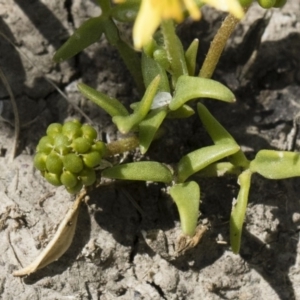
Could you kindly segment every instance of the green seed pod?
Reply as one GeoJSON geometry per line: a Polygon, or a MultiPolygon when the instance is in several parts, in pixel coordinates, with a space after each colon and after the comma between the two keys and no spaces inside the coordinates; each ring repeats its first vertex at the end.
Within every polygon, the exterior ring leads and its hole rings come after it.
{"type": "Polygon", "coordinates": [[[60,180],[60,176],[57,174],[46,172],[45,172],[44,176],[46,180],[50,183],[55,186],[59,186],[63,184],[61,182],[60,180]]]}
{"type": "Polygon", "coordinates": [[[266,9],[272,8],[275,5],[276,1],[277,0],[257,0],[257,1],[261,7],[265,8],[266,9]]]}
{"type": "Polygon", "coordinates": [[[65,123],[64,124],[62,128],[62,133],[68,137],[69,139],[73,139],[82,136],[81,123],[77,120],[73,120],[65,123]]]}
{"type": "Polygon", "coordinates": [[[84,168],[78,175],[78,176],[81,180],[84,185],[87,186],[92,185],[96,180],[96,174],[94,170],[95,169],[88,168],[84,168]]]}
{"type": "Polygon", "coordinates": [[[34,164],[35,168],[36,168],[41,171],[45,171],[46,169],[46,164],[47,154],[44,153],[44,152],[40,152],[36,154],[34,158],[34,164]]]}
{"type": "Polygon", "coordinates": [[[72,188],[76,186],[78,182],[77,176],[72,173],[68,171],[64,171],[61,175],[60,179],[62,184],[66,186],[64,187],[72,188]]]}
{"type": "Polygon", "coordinates": [[[65,155],[69,153],[69,149],[70,141],[68,138],[68,137],[61,133],[57,133],[54,139],[54,148],[56,152],[62,155],[65,155]]]}
{"type": "Polygon", "coordinates": [[[72,188],[66,187],[66,189],[69,193],[73,194],[77,193],[82,189],[83,185],[84,184],[80,181],[78,181],[78,183],[73,187],[72,188]]]}
{"type": "Polygon", "coordinates": [[[276,0],[274,7],[278,8],[282,7],[286,4],[287,0],[276,0]]]}
{"type": "Polygon", "coordinates": [[[91,126],[87,124],[83,124],[81,128],[82,132],[82,136],[88,140],[92,143],[97,137],[97,131],[91,126]]]}
{"type": "Polygon", "coordinates": [[[57,134],[62,132],[62,125],[58,123],[53,123],[48,126],[47,131],[46,131],[48,136],[55,137],[57,134]]]}
{"type": "Polygon", "coordinates": [[[106,147],[105,143],[101,141],[97,141],[97,143],[96,141],[94,145],[93,143],[91,150],[92,148],[92,151],[100,152],[98,153],[102,156],[100,157],[103,157],[106,151],[106,147]]]}
{"type": "Polygon", "coordinates": [[[241,5],[241,6],[246,7],[250,5],[253,1],[254,0],[239,0],[239,1],[241,5]]]}
{"type": "Polygon", "coordinates": [[[63,165],[65,169],[73,173],[79,173],[83,168],[83,163],[81,158],[74,153],[69,153],[63,157],[63,165]]]}
{"type": "Polygon", "coordinates": [[[48,136],[45,136],[40,139],[40,140],[37,147],[37,152],[43,152],[47,154],[48,154],[52,151],[54,143],[54,139],[52,137],[48,136]]]}
{"type": "Polygon", "coordinates": [[[53,152],[49,154],[46,159],[46,167],[48,172],[57,174],[61,174],[63,166],[63,165],[62,161],[60,157],[57,153],[53,152]]]}
{"type": "Polygon", "coordinates": [[[101,161],[101,154],[100,156],[99,152],[93,151],[89,153],[83,155],[83,161],[86,167],[93,168],[98,165],[101,161]]]}
{"type": "Polygon", "coordinates": [[[72,144],[71,145],[71,146],[75,152],[77,152],[81,154],[88,152],[90,150],[91,146],[90,141],[83,137],[79,137],[75,139],[74,139],[72,144]]]}

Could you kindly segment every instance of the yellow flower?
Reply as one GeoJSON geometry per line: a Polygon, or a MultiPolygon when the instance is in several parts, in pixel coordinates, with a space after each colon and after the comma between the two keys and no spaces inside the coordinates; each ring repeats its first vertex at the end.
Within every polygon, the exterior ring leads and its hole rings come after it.
{"type": "Polygon", "coordinates": [[[201,1],[220,10],[229,12],[237,18],[240,19],[244,16],[244,11],[238,0],[203,0],[201,1]]]}
{"type": "Polygon", "coordinates": [[[143,46],[149,42],[153,34],[160,24],[163,19],[174,19],[178,22],[183,21],[183,12],[185,7],[193,19],[200,19],[201,13],[194,0],[142,0],[140,9],[135,22],[133,29],[133,39],[135,47],[139,49],[143,46]]]}
{"type": "MultiPolygon", "coordinates": [[[[192,18],[196,20],[200,19],[201,13],[199,8],[195,2],[199,3],[200,0],[141,0],[141,4],[133,29],[133,41],[136,49],[140,49],[150,41],[152,36],[161,23],[163,19],[173,19],[179,22],[183,21],[183,13],[186,8],[192,18]]],[[[205,3],[214,7],[217,9],[229,12],[238,18],[243,18],[244,12],[238,0],[202,0],[200,2],[205,3]]],[[[113,0],[117,3],[125,2],[127,0],[113,0]]]]}

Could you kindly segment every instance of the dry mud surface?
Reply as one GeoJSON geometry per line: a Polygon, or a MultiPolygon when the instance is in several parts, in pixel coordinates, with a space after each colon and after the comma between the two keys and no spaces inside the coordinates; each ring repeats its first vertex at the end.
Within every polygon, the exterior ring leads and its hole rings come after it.
{"type": "MultiPolygon", "coordinates": [[[[17,48],[13,47],[1,34],[0,41],[0,66],[9,81],[17,102],[22,126],[17,157],[11,161],[14,137],[13,116],[8,93],[0,83],[0,104],[2,108],[0,130],[0,299],[125,299],[203,299],[207,300],[228,299],[300,299],[300,258],[299,237],[300,215],[300,179],[272,181],[257,176],[253,178],[240,255],[233,255],[228,244],[228,223],[232,200],[237,195],[238,187],[235,178],[220,178],[201,181],[201,220],[210,223],[210,228],[199,245],[178,257],[173,256],[180,230],[177,212],[163,185],[138,183],[113,183],[93,191],[87,204],[82,206],[74,240],[69,250],[57,261],[23,279],[12,277],[12,272],[30,263],[47,244],[74,199],[61,188],[55,188],[46,183],[33,167],[32,160],[36,144],[50,122],[62,122],[69,118],[82,118],[43,77],[49,77],[67,94],[72,103],[80,107],[98,127],[100,135],[111,140],[118,138],[108,117],[77,93],[76,84],[81,81],[122,100],[126,105],[137,100],[137,92],[117,52],[104,39],[70,61],[57,65],[51,61],[53,53],[87,17],[99,15],[99,9],[90,1],[44,1],[0,0],[0,30],[17,48]],[[143,212],[137,210],[133,203],[138,203],[143,212]]],[[[292,125],[293,118],[300,108],[300,4],[298,0],[290,0],[282,10],[274,10],[269,23],[265,23],[262,38],[257,39],[258,33],[249,38],[243,38],[252,23],[266,12],[254,5],[243,22],[236,29],[214,77],[227,84],[236,94],[237,103],[233,105],[205,101],[213,113],[232,134],[250,159],[261,149],[278,149],[283,144],[292,125]],[[246,69],[244,58],[237,54],[257,49],[257,55],[246,69]],[[239,74],[244,74],[242,81],[239,74]]],[[[166,124],[169,133],[163,140],[153,146],[147,158],[169,163],[176,162],[184,153],[211,143],[202,129],[197,116],[190,119],[166,124]]],[[[200,38],[199,65],[214,33],[224,16],[208,8],[202,21],[197,23],[187,22],[179,27],[179,33],[184,39],[186,45],[195,37],[200,38]]],[[[141,159],[137,152],[116,159],[128,161],[141,159]]]]}

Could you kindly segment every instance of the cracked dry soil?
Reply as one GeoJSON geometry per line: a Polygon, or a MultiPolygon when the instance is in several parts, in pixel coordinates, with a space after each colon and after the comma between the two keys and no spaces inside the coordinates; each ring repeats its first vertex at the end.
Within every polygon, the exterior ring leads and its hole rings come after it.
{"type": "MultiPolygon", "coordinates": [[[[93,2],[80,0],[52,1],[0,0],[0,31],[18,47],[13,47],[4,37],[0,37],[0,66],[9,81],[16,99],[21,119],[21,131],[18,156],[11,162],[10,157],[13,145],[14,130],[10,123],[13,119],[9,96],[4,86],[0,83],[0,101],[2,108],[0,127],[0,299],[168,299],[244,299],[300,299],[300,259],[299,237],[300,215],[300,182],[298,178],[273,182],[255,175],[252,184],[240,255],[234,255],[229,248],[228,223],[231,204],[238,191],[237,178],[222,178],[201,180],[201,220],[208,220],[211,226],[199,245],[178,257],[172,256],[180,231],[177,212],[163,185],[125,182],[111,184],[93,191],[87,204],[82,206],[74,240],[69,250],[59,260],[23,279],[13,277],[12,272],[30,263],[48,242],[74,199],[62,189],[49,186],[33,168],[32,159],[37,142],[50,122],[61,122],[74,117],[83,119],[44,78],[44,75],[53,80],[68,96],[72,103],[78,106],[97,124],[100,136],[110,140],[117,139],[116,131],[105,114],[83,98],[77,91],[76,84],[81,81],[122,100],[126,105],[137,100],[136,89],[116,51],[103,39],[73,59],[56,66],[51,60],[54,52],[87,17],[99,15],[99,10],[93,2]],[[134,207],[135,201],[141,207],[142,213],[134,207]]],[[[237,96],[237,103],[232,105],[210,101],[205,102],[213,113],[236,139],[250,159],[261,149],[278,149],[285,140],[287,132],[291,129],[293,117],[300,109],[300,4],[298,0],[290,0],[282,10],[274,10],[270,22],[263,22],[247,37],[247,32],[253,22],[263,16],[265,12],[255,5],[250,9],[245,20],[237,28],[216,71],[215,78],[227,84],[237,96]],[[257,49],[257,54],[246,69],[245,64],[250,53],[257,49]],[[244,74],[242,81],[239,74],[244,74]]],[[[185,153],[210,143],[196,116],[186,120],[166,122],[167,136],[151,148],[147,158],[169,163],[176,162],[185,153]]],[[[203,59],[211,38],[225,16],[211,9],[206,9],[203,20],[196,23],[186,22],[177,29],[187,45],[195,36],[200,39],[199,65],[203,59]]],[[[117,158],[129,161],[140,159],[140,154],[136,152],[117,158]]]]}

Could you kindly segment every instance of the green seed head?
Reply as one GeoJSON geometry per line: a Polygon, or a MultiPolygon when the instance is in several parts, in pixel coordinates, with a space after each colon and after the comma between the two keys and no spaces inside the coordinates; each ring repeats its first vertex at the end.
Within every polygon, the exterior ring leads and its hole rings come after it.
{"type": "Polygon", "coordinates": [[[97,132],[91,125],[82,125],[78,120],[73,120],[62,125],[57,123],[50,124],[47,129],[47,136],[42,137],[37,147],[37,152],[34,158],[34,166],[38,169],[48,182],[56,186],[64,185],[70,194],[79,192],[83,185],[90,186],[96,181],[96,174],[93,168],[101,162],[102,157],[106,151],[106,147],[104,143],[100,141],[96,141],[97,136],[97,132]]]}
{"type": "Polygon", "coordinates": [[[274,7],[279,8],[285,5],[287,1],[288,0],[276,0],[276,2],[274,6],[274,7]]]}
{"type": "Polygon", "coordinates": [[[52,151],[54,144],[54,139],[52,137],[48,136],[45,136],[40,139],[40,140],[37,147],[37,152],[43,152],[47,154],[48,154],[52,151]]]}
{"type": "Polygon", "coordinates": [[[84,185],[87,186],[92,185],[96,180],[96,174],[94,170],[95,169],[88,168],[84,168],[78,175],[78,176],[81,180],[84,185]]]}
{"type": "Polygon", "coordinates": [[[71,187],[66,187],[67,191],[72,194],[78,193],[82,188],[83,187],[83,183],[80,181],[78,181],[78,182],[74,187],[70,188],[71,187]]]}
{"type": "Polygon", "coordinates": [[[49,125],[46,132],[48,136],[55,137],[57,134],[62,132],[62,125],[58,123],[53,123],[49,125]]]}
{"type": "Polygon", "coordinates": [[[272,8],[275,5],[276,1],[277,0],[257,0],[257,1],[261,7],[265,8],[266,9],[272,8]]]}
{"type": "Polygon", "coordinates": [[[97,137],[97,131],[91,126],[87,124],[83,124],[81,128],[83,137],[90,141],[92,144],[94,141],[97,137]]]}
{"type": "Polygon", "coordinates": [[[50,183],[55,186],[59,186],[63,184],[61,182],[60,180],[60,176],[57,174],[53,173],[45,172],[44,176],[46,180],[50,183]]]}
{"type": "Polygon", "coordinates": [[[73,173],[79,173],[83,168],[83,163],[81,158],[74,153],[69,153],[63,157],[63,165],[65,169],[73,173]]]}
{"type": "Polygon", "coordinates": [[[71,145],[74,151],[81,154],[88,152],[90,150],[91,146],[90,141],[83,137],[79,137],[75,139],[74,138],[72,145],[71,145]]]}
{"type": "Polygon", "coordinates": [[[70,152],[69,151],[70,139],[69,141],[68,137],[61,133],[57,133],[54,139],[54,150],[58,153],[62,155],[65,155],[70,152]]]}
{"type": "Polygon", "coordinates": [[[39,152],[35,155],[34,160],[34,165],[37,169],[41,171],[45,171],[46,169],[46,164],[47,154],[46,154],[42,152],[39,152]]]}
{"type": "Polygon", "coordinates": [[[96,141],[92,146],[91,150],[92,148],[92,151],[100,152],[98,153],[102,156],[100,157],[103,157],[106,151],[106,146],[104,142],[100,141],[96,141]]]}
{"type": "Polygon", "coordinates": [[[57,174],[61,174],[63,166],[63,164],[61,158],[57,153],[53,152],[49,154],[46,159],[46,168],[48,172],[57,174]]]}
{"type": "Polygon", "coordinates": [[[62,184],[66,186],[64,187],[71,188],[72,188],[76,186],[78,182],[77,176],[72,173],[68,171],[64,171],[61,175],[60,179],[62,184]]]}
{"type": "Polygon", "coordinates": [[[62,133],[70,139],[73,139],[81,136],[82,135],[81,124],[78,120],[72,120],[74,121],[69,121],[65,123],[64,124],[62,127],[62,133]]]}
{"type": "Polygon", "coordinates": [[[93,168],[98,165],[101,161],[101,154],[100,156],[99,152],[93,151],[86,154],[83,154],[83,161],[86,167],[91,168],[93,168]]]}
{"type": "Polygon", "coordinates": [[[252,0],[239,0],[240,4],[244,7],[248,6],[254,1],[252,0]]]}

